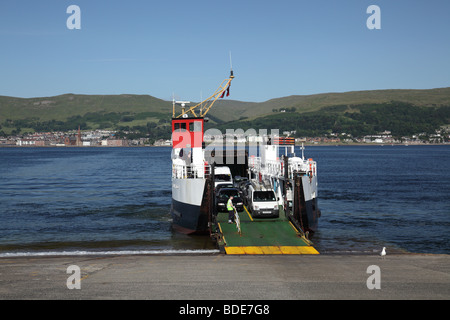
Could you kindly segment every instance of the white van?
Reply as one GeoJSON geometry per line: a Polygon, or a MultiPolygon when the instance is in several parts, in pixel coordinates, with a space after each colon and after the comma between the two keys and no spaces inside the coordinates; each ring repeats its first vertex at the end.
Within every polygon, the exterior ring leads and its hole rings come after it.
{"type": "Polygon", "coordinates": [[[279,217],[279,207],[277,199],[275,192],[271,189],[267,189],[263,187],[257,187],[251,184],[248,188],[248,199],[247,197],[248,208],[252,215],[252,217],[267,217],[274,218],[279,217]]]}
{"type": "Polygon", "coordinates": [[[231,171],[229,167],[225,166],[216,166],[214,170],[215,187],[220,184],[231,184],[231,188],[233,185],[233,181],[231,171]]]}

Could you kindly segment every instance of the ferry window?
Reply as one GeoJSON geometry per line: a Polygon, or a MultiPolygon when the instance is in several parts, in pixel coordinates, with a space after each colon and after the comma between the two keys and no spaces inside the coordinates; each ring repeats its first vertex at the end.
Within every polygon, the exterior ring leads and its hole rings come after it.
{"type": "Polygon", "coordinates": [[[174,126],[174,130],[177,131],[185,131],[186,129],[186,123],[175,123],[174,126]]]}
{"type": "Polygon", "coordinates": [[[275,195],[273,191],[255,191],[254,194],[254,201],[276,201],[275,195]]]}
{"type": "Polygon", "coordinates": [[[201,121],[194,121],[196,122],[191,122],[189,125],[189,131],[192,132],[201,132],[202,128],[200,127],[202,126],[201,121]]]}
{"type": "Polygon", "coordinates": [[[232,181],[231,176],[226,174],[216,174],[215,177],[215,181],[232,181]]]}

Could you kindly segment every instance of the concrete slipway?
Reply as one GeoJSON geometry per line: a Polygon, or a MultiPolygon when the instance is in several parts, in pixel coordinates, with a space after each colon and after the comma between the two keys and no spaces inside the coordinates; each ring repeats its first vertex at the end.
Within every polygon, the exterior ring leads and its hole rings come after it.
{"type": "Polygon", "coordinates": [[[205,300],[288,300],[311,299],[441,299],[448,300],[450,296],[450,255],[411,254],[389,255],[384,259],[377,255],[232,255],[216,254],[179,255],[126,255],[92,256],[87,255],[48,257],[9,257],[0,258],[0,299],[114,299],[205,300]],[[67,272],[67,268],[72,265],[79,266],[81,273],[80,289],[68,289],[67,280],[72,274],[67,272]],[[373,265],[379,266],[380,289],[369,289],[367,285],[368,278],[372,275],[367,269],[373,265]]]}

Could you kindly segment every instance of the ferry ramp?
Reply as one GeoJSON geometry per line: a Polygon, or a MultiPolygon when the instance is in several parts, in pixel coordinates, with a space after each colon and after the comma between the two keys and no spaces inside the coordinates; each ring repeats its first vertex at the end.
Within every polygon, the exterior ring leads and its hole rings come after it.
{"type": "Polygon", "coordinates": [[[280,209],[280,217],[271,219],[267,218],[256,219],[258,218],[252,218],[248,211],[244,206],[244,211],[239,212],[241,233],[239,233],[235,223],[228,223],[228,213],[219,213],[217,216],[217,221],[219,232],[219,247],[227,254],[320,254],[313,246],[311,242],[304,237],[285,216],[283,211],[280,209]]]}

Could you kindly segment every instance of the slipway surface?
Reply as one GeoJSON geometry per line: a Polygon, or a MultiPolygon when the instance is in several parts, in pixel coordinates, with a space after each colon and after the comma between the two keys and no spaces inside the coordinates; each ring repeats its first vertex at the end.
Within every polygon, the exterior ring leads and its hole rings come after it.
{"type": "Polygon", "coordinates": [[[241,232],[239,233],[235,223],[228,223],[228,213],[218,213],[217,220],[221,235],[223,239],[223,248],[227,254],[320,254],[305,237],[284,217],[284,214],[281,210],[279,218],[271,218],[259,219],[253,218],[245,207],[243,211],[239,212],[241,232]]]}

